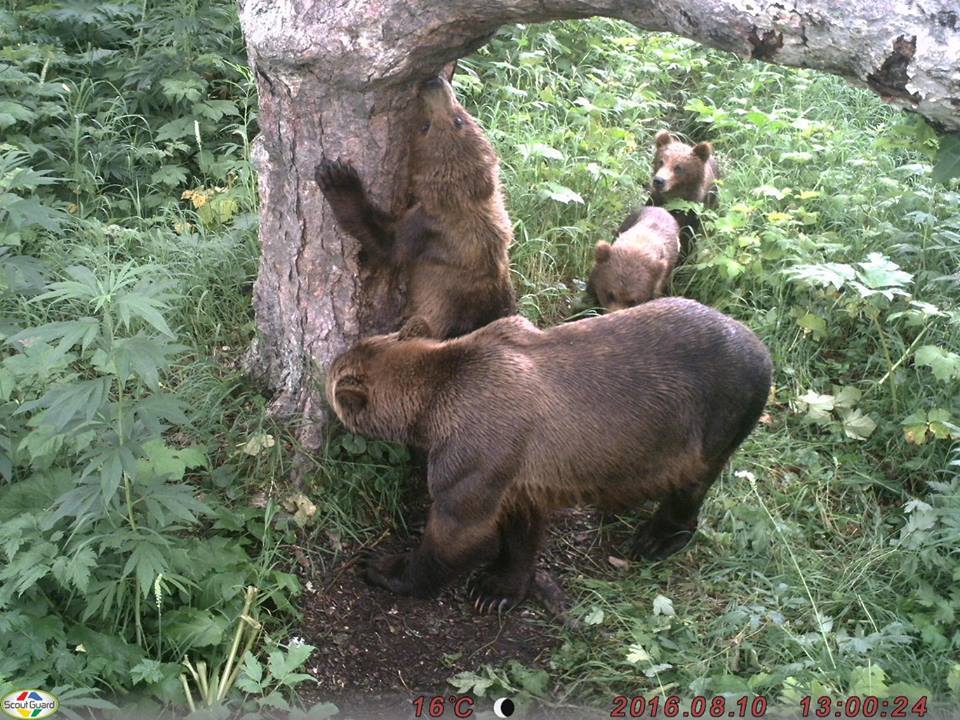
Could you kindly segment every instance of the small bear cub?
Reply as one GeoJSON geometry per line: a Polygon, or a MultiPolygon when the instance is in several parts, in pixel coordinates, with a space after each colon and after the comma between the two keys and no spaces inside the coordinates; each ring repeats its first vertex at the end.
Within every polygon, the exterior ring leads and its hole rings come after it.
{"type": "Polygon", "coordinates": [[[680,249],[680,226],[670,213],[660,207],[643,207],[635,216],[635,223],[622,230],[612,245],[605,241],[598,242],[595,251],[595,265],[590,275],[589,288],[600,305],[610,311],[614,311],[634,306],[662,296],[666,293],[673,270],[677,263],[680,249]]]}
{"type": "Polygon", "coordinates": [[[703,203],[707,208],[716,207],[716,181],[718,170],[711,143],[701,142],[691,146],[677,140],[668,130],[662,130],[655,135],[655,152],[653,164],[653,175],[651,183],[651,197],[653,206],[662,206],[671,200],[684,200],[703,203]]]}

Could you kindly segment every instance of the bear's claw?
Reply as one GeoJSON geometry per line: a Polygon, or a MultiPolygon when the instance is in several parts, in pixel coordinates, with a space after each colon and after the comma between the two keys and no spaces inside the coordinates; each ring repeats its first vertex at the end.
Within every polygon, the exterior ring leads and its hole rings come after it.
{"type": "Polygon", "coordinates": [[[663,529],[653,522],[649,522],[638,531],[632,546],[632,556],[638,559],[653,561],[660,561],[679,551],[689,543],[695,533],[695,529],[679,527],[663,529]]]}
{"type": "Polygon", "coordinates": [[[326,194],[337,192],[347,192],[362,191],[362,186],[358,172],[349,161],[338,159],[333,161],[324,157],[315,169],[315,179],[322,192],[326,194]]]}
{"type": "Polygon", "coordinates": [[[478,614],[488,614],[495,613],[499,615],[523,602],[527,594],[526,588],[516,591],[512,588],[505,587],[501,579],[493,575],[484,575],[477,579],[472,585],[469,591],[469,598],[473,600],[473,607],[478,614]]]}

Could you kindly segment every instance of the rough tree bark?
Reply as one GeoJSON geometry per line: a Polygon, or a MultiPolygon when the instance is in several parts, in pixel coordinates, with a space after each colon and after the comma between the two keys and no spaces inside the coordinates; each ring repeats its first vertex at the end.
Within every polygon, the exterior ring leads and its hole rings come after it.
{"type": "Polygon", "coordinates": [[[285,418],[306,418],[301,435],[306,447],[318,445],[324,417],[311,370],[326,368],[334,357],[360,336],[396,327],[404,291],[393,276],[370,273],[358,263],[356,242],[340,233],[312,178],[320,155],[347,157],[358,167],[375,200],[386,208],[406,205],[407,118],[417,81],[435,75],[444,64],[481,47],[502,24],[600,15],[621,18],[647,30],[669,31],[716,48],[773,63],[824,70],[871,89],[898,106],[914,110],[946,130],[960,130],[960,8],[950,0],[526,0],[241,0],[241,19],[259,90],[261,134],[253,147],[261,198],[261,262],[253,299],[260,336],[249,354],[249,367],[273,390],[272,411],[285,418]]]}

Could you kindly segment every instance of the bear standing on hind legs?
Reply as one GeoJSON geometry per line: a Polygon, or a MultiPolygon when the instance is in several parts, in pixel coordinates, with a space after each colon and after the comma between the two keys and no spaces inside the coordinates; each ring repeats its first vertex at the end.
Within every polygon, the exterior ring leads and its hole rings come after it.
{"type": "Polygon", "coordinates": [[[515,298],[510,278],[508,251],[513,235],[500,184],[497,154],[477,123],[458,102],[448,81],[438,77],[425,82],[419,90],[417,118],[411,150],[411,181],[415,204],[398,217],[385,212],[371,202],[355,169],[346,161],[324,159],[316,169],[316,179],[342,229],[360,242],[368,260],[402,268],[406,275],[407,295],[404,321],[416,316],[424,319],[438,339],[463,335],[492,321],[516,313],[515,298]]]}
{"type": "Polygon", "coordinates": [[[413,336],[418,320],[408,322],[407,332],[367,338],[335,360],[326,379],[326,400],[349,430],[428,450],[428,488],[433,501],[421,545],[413,552],[373,557],[366,565],[367,580],[396,593],[430,597],[458,575],[485,565],[478,589],[478,607],[502,610],[521,602],[535,584],[535,564],[550,509],[588,503],[609,511],[629,511],[649,499],[661,500],[658,509],[634,539],[634,555],[660,560],[684,546],[695,532],[702,500],[734,451],[748,436],[764,409],[771,382],[770,352],[749,328],[691,299],[663,298],[626,310],[541,330],[519,316],[498,320],[468,335],[444,342],[413,336]]]}

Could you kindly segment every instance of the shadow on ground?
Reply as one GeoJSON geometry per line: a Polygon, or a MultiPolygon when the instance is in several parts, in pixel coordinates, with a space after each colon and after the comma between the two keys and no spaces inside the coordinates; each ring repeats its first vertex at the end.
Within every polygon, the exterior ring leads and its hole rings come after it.
{"type": "MultiPolygon", "coordinates": [[[[356,562],[358,547],[345,547],[339,563],[321,570],[312,563],[301,561],[301,576],[307,589],[302,602],[303,621],[297,634],[317,648],[309,662],[308,672],[317,680],[316,686],[301,685],[302,699],[308,705],[324,701],[333,702],[352,718],[413,717],[411,702],[418,696],[452,695],[455,691],[448,679],[463,671],[474,671],[484,665],[501,666],[514,659],[529,668],[547,669],[551,653],[562,642],[563,626],[533,600],[501,616],[476,614],[468,600],[465,581],[460,581],[431,601],[396,596],[365,584],[356,562]]],[[[629,529],[615,522],[602,523],[598,513],[574,509],[556,514],[539,566],[553,574],[566,589],[577,572],[595,577],[617,572],[606,559],[617,552],[629,529]]],[[[419,534],[415,531],[411,538],[390,537],[376,546],[376,552],[396,552],[412,548],[419,534]]],[[[475,711],[491,710],[492,699],[476,699],[475,711]]],[[[513,717],[531,717],[529,708],[513,717]]],[[[582,710],[570,717],[584,717],[582,710]]],[[[560,717],[553,708],[550,717],[560,717]]]]}

